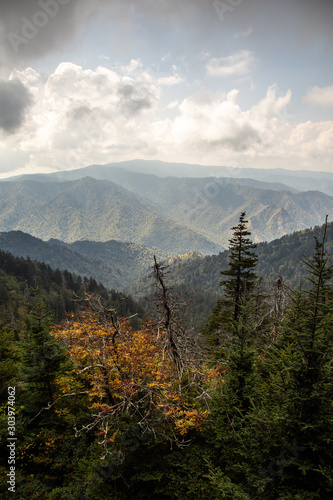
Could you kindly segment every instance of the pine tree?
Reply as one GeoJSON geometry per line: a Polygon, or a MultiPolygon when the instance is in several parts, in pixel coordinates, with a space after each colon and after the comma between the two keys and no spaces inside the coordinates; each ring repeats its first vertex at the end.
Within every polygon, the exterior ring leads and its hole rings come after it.
{"type": "Polygon", "coordinates": [[[35,295],[35,303],[32,307],[31,314],[27,318],[26,337],[23,350],[23,376],[30,392],[29,404],[32,412],[38,410],[44,405],[53,400],[53,386],[55,377],[64,361],[64,354],[62,345],[52,337],[50,333],[51,322],[51,313],[47,311],[44,303],[42,299],[42,290],[37,288],[33,291],[35,295]]]}
{"type": "Polygon", "coordinates": [[[229,242],[229,266],[227,270],[220,272],[225,278],[221,280],[220,285],[224,287],[225,297],[224,304],[233,308],[233,319],[236,324],[239,319],[241,311],[241,306],[244,302],[246,297],[255,287],[257,280],[257,276],[253,270],[257,263],[258,257],[252,250],[258,246],[248,238],[251,234],[247,229],[248,222],[245,218],[246,214],[242,212],[237,226],[232,227],[233,235],[229,242]]]}
{"type": "Polygon", "coordinates": [[[257,245],[252,242],[249,237],[251,234],[247,229],[248,222],[245,218],[246,214],[243,211],[240,216],[238,225],[231,228],[233,231],[233,235],[229,241],[229,264],[228,269],[220,272],[224,277],[219,284],[224,288],[224,295],[216,304],[203,331],[208,343],[217,347],[220,345],[222,340],[228,343],[235,340],[238,335],[244,342],[249,323],[254,323],[252,316],[257,306],[251,306],[250,302],[253,298],[253,292],[258,282],[258,278],[254,271],[258,259],[256,254],[252,251],[257,245]]]}
{"type": "MultiPolygon", "coordinates": [[[[271,389],[271,398],[265,407],[271,407],[276,414],[275,421],[279,423],[276,431],[285,442],[294,442],[298,450],[294,460],[282,463],[281,485],[277,481],[270,487],[289,491],[296,499],[296,493],[301,493],[300,498],[315,498],[332,498],[333,462],[332,440],[333,424],[332,396],[333,392],[333,352],[332,345],[333,323],[333,291],[331,283],[333,276],[333,266],[329,265],[324,246],[327,226],[326,222],[322,243],[315,237],[315,252],[311,259],[305,258],[301,260],[307,265],[309,288],[295,291],[291,297],[292,302],[275,343],[268,353],[267,363],[271,371],[270,385],[271,389]]],[[[271,497],[279,498],[275,489],[271,497]]]]}

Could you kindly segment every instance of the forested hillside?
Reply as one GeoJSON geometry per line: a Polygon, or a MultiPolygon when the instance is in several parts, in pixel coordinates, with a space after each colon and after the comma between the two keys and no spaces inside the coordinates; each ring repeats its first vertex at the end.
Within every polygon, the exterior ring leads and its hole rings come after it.
{"type": "MultiPolygon", "coordinates": [[[[216,254],[227,247],[231,226],[236,222],[241,211],[246,211],[254,241],[270,241],[298,230],[321,224],[327,214],[333,214],[333,197],[318,191],[297,192],[284,184],[259,182],[251,179],[221,177],[193,178],[161,177],[99,167],[95,175],[99,178],[85,177],[70,181],[63,181],[55,175],[30,177],[12,181],[0,182],[0,231],[21,230],[45,240],[54,238],[70,243],[80,240],[90,240],[104,242],[113,239],[157,248],[171,256],[190,251],[195,251],[205,254],[216,254]]],[[[63,178],[82,176],[84,172],[65,172],[63,178]]],[[[93,175],[93,168],[87,170],[93,175]]]]}
{"type": "Polygon", "coordinates": [[[56,182],[49,183],[33,181],[0,182],[0,231],[20,230],[45,240],[55,238],[70,243],[79,240],[107,241],[113,239],[125,242],[130,242],[158,248],[170,255],[186,252],[190,249],[207,254],[216,253],[223,248],[203,235],[152,210],[151,205],[123,188],[109,181],[102,181],[87,177],[77,181],[60,183],[56,182]]]}
{"type": "Polygon", "coordinates": [[[81,275],[92,276],[99,282],[110,288],[125,292],[129,287],[147,273],[153,262],[154,254],[161,260],[167,259],[167,254],[159,249],[147,247],[133,243],[128,243],[111,240],[106,242],[78,241],[71,244],[54,239],[46,242],[20,231],[13,231],[6,233],[0,233],[0,249],[10,252],[17,256],[21,256],[48,263],[53,268],[57,268],[81,275]]]}
{"type": "MultiPolygon", "coordinates": [[[[96,281],[116,290],[129,293],[138,300],[143,308],[152,308],[145,298],[152,294],[151,270],[154,254],[159,260],[169,264],[168,280],[175,293],[186,298],[190,312],[189,319],[196,326],[204,324],[221,293],[220,281],[221,277],[220,272],[226,269],[228,264],[228,250],[217,255],[205,256],[192,252],[169,259],[165,253],[139,245],[114,241],[104,242],[81,241],[70,244],[66,244],[57,240],[43,241],[18,231],[19,232],[0,233],[0,248],[10,251],[16,255],[29,256],[34,259],[47,262],[51,267],[69,270],[74,273],[93,277],[96,281]]],[[[280,275],[288,286],[296,287],[300,279],[306,277],[305,268],[301,261],[302,256],[308,257],[312,254],[314,237],[321,237],[323,226],[294,233],[268,243],[259,243],[256,250],[259,258],[257,271],[266,285],[274,282],[280,275]]],[[[333,224],[329,223],[327,228],[326,245],[328,252],[333,252],[333,224]]]]}
{"type": "MultiPolygon", "coordinates": [[[[207,256],[192,254],[189,259],[172,259],[164,261],[168,267],[168,281],[175,293],[186,298],[190,312],[190,317],[195,325],[201,325],[206,321],[209,314],[216,302],[221,296],[222,290],[220,285],[221,277],[220,273],[228,268],[228,250],[217,255],[207,256]]],[[[262,278],[264,286],[270,287],[280,276],[289,287],[297,287],[298,283],[306,278],[306,268],[301,260],[303,256],[307,257],[312,256],[314,237],[320,238],[323,233],[323,226],[314,227],[316,228],[299,231],[270,242],[258,243],[256,250],[258,257],[257,273],[262,278]]],[[[138,299],[143,306],[146,302],[145,297],[152,293],[151,281],[148,274],[130,288],[130,293],[138,299]]],[[[327,228],[326,241],[327,251],[333,253],[333,223],[329,223],[327,228]]],[[[329,256],[330,262],[333,262],[333,258],[329,256]]]]}
{"type": "Polygon", "coordinates": [[[80,310],[86,303],[84,299],[86,293],[100,296],[106,306],[111,307],[117,306],[121,315],[136,315],[139,321],[143,319],[144,310],[129,297],[114,290],[107,290],[102,283],[97,283],[95,279],[74,275],[66,270],[53,269],[46,263],[14,256],[8,252],[0,251],[0,284],[1,326],[13,326],[19,321],[23,321],[34,303],[37,295],[47,311],[51,311],[53,321],[59,321],[64,319],[66,314],[80,310]]]}
{"type": "MultiPolygon", "coordinates": [[[[295,287],[306,274],[304,265],[301,260],[303,256],[308,257],[312,254],[314,238],[322,235],[324,226],[316,226],[315,228],[299,231],[268,243],[264,242],[257,244],[256,252],[258,256],[258,265],[257,269],[258,275],[267,280],[276,280],[280,275],[288,286],[295,287]]],[[[199,289],[205,292],[220,292],[220,272],[226,269],[228,265],[228,249],[218,255],[207,256],[193,255],[193,259],[185,260],[170,260],[169,275],[169,281],[172,286],[187,286],[189,290],[199,289]]],[[[327,251],[333,253],[333,221],[327,225],[326,245],[327,251]]],[[[144,285],[144,281],[136,287],[136,291],[144,285]]]]}
{"type": "Polygon", "coordinates": [[[161,499],[258,500],[327,499],[333,496],[332,402],[333,376],[332,324],[333,312],[333,268],[329,263],[326,245],[331,228],[318,229],[318,238],[312,241],[312,254],[303,262],[307,270],[307,284],[292,292],[278,279],[272,293],[265,293],[257,274],[260,260],[243,212],[231,238],[228,265],[222,275],[223,295],[212,311],[208,322],[201,331],[192,327],[185,302],[174,294],[164,265],[154,259],[153,276],[155,293],[152,299],[155,312],[145,323],[136,304],[122,301],[117,313],[114,303],[124,297],[106,290],[91,279],[81,279],[32,261],[1,253],[0,333],[1,415],[1,498],[36,499],[161,499]],[[90,298],[80,310],[73,293],[88,292],[90,298]],[[69,312],[62,322],[54,319],[59,300],[66,304],[62,313],[69,312]],[[131,326],[129,317],[137,313],[140,317],[131,326]],[[17,439],[8,443],[8,432],[17,439]],[[13,464],[8,474],[8,456],[13,464]]]}

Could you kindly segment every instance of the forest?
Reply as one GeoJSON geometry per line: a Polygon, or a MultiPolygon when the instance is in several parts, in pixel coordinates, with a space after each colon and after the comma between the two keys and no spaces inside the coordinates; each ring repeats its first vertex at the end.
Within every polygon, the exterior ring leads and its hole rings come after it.
{"type": "Polygon", "coordinates": [[[281,266],[274,280],[257,275],[260,258],[252,241],[246,214],[242,212],[229,240],[228,265],[220,272],[219,297],[203,327],[199,328],[191,320],[192,305],[169,284],[168,264],[154,260],[151,279],[154,287],[148,310],[121,293],[106,289],[91,278],[81,278],[66,271],[52,270],[49,265],[0,252],[0,292],[1,498],[52,500],[214,499],[247,500],[253,499],[304,500],[333,498],[332,402],[333,388],[333,267],[326,249],[327,223],[313,240],[311,256],[301,257],[307,277],[291,288],[281,266]]]}

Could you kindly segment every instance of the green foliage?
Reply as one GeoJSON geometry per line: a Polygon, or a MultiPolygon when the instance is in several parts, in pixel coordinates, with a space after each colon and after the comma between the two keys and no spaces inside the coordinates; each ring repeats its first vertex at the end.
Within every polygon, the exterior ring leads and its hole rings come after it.
{"type": "Polygon", "coordinates": [[[0,183],[0,231],[21,230],[45,240],[55,238],[72,243],[79,240],[91,240],[102,242],[113,239],[124,242],[130,242],[157,248],[171,255],[187,252],[189,248],[206,254],[218,252],[222,248],[200,232],[191,229],[180,221],[175,221],[162,215],[159,209],[153,210],[151,202],[143,200],[131,192],[111,182],[87,177],[79,180],[64,182],[43,182],[27,180],[0,183]]]}
{"type": "Polygon", "coordinates": [[[308,268],[310,288],[295,292],[292,297],[292,303],[284,322],[282,331],[270,355],[277,377],[274,381],[276,391],[283,391],[285,400],[283,411],[286,419],[285,432],[293,435],[299,446],[305,447],[302,453],[302,463],[294,470],[288,471],[289,482],[295,486],[302,486],[312,493],[319,492],[320,498],[329,491],[333,492],[331,484],[332,474],[332,433],[333,353],[332,343],[333,323],[333,291],[330,284],[333,274],[333,266],[329,265],[324,248],[325,235],[321,244],[316,238],[315,254],[311,259],[303,259],[308,268]]]}
{"type": "Polygon", "coordinates": [[[20,357],[19,349],[17,345],[15,345],[14,333],[7,330],[7,328],[2,328],[0,331],[0,400],[2,401],[6,399],[8,392],[8,387],[15,384],[18,374],[18,364],[20,357]]]}
{"type": "Polygon", "coordinates": [[[245,301],[255,286],[257,277],[253,270],[257,263],[258,257],[252,250],[257,246],[248,238],[251,234],[247,229],[248,222],[245,218],[245,212],[242,212],[239,219],[239,225],[232,227],[233,235],[229,242],[229,268],[220,272],[225,278],[221,280],[220,285],[224,287],[224,302],[226,306],[230,305],[233,309],[233,320],[237,325],[239,318],[242,304],[245,304],[245,301]]]}
{"type": "Polygon", "coordinates": [[[222,270],[221,273],[224,277],[219,284],[223,287],[223,294],[222,299],[219,299],[203,331],[210,343],[216,345],[230,341],[230,335],[233,339],[237,337],[243,342],[248,334],[248,328],[250,316],[250,310],[254,307],[250,303],[253,291],[258,281],[258,279],[254,271],[258,259],[256,254],[252,251],[257,245],[253,243],[248,237],[251,233],[247,230],[247,220],[245,220],[245,213],[242,212],[239,219],[239,224],[232,228],[233,232],[233,236],[229,241],[230,245],[229,250],[229,264],[227,270],[222,270]]]}
{"type": "MultiPolygon", "coordinates": [[[[17,490],[14,498],[40,500],[133,499],[258,500],[325,500],[333,497],[333,410],[332,405],[333,383],[333,291],[332,287],[333,269],[327,251],[330,228],[329,224],[323,238],[316,238],[314,256],[302,259],[309,279],[290,294],[287,308],[274,337],[264,337],[275,321],[260,304],[261,299],[253,274],[241,275],[250,286],[243,287],[236,319],[234,314],[235,296],[235,280],[226,301],[221,300],[215,309],[215,327],[229,332],[230,338],[226,336],[218,359],[207,349],[203,363],[184,389],[193,403],[207,406],[208,416],[199,427],[189,430],[179,448],[170,438],[168,417],[146,429],[140,426],[144,408],[149,411],[152,399],[146,398],[140,411],[135,411],[130,394],[137,380],[130,380],[124,389],[123,411],[103,420],[109,429],[109,447],[101,446],[104,438],[98,426],[88,427],[93,413],[102,412],[104,407],[92,410],[84,379],[92,374],[87,369],[72,388],[74,394],[56,399],[53,394],[66,386],[73,368],[66,350],[72,341],[70,337],[60,345],[50,334],[50,324],[54,322],[57,309],[56,293],[64,299],[64,310],[71,310],[69,296],[61,295],[60,290],[102,291],[104,304],[111,306],[121,297],[115,292],[107,292],[92,279],[79,279],[67,272],[53,271],[45,265],[3,254],[0,278],[0,386],[1,404],[0,421],[1,455],[6,459],[7,416],[6,411],[7,386],[12,383],[17,389],[17,490]],[[202,368],[207,376],[201,379],[199,392],[190,387],[201,374],[202,368]],[[165,431],[155,436],[156,427],[165,431]],[[74,432],[85,427],[87,432],[74,432]],[[262,314],[266,322],[263,328],[262,314]]],[[[135,303],[123,301],[120,314],[126,315],[137,307],[135,303]]],[[[0,486],[0,498],[11,499],[3,478],[0,486]]],[[[252,273],[256,259],[252,255],[242,271],[252,273]]],[[[4,479],[7,471],[7,462],[2,462],[0,470],[4,479]]],[[[138,362],[128,352],[128,367],[138,362]]],[[[162,394],[165,388],[161,385],[151,389],[162,394]]],[[[237,265],[233,274],[223,274],[227,279],[237,276],[237,265]]],[[[83,341],[81,355],[84,363],[86,346],[83,341]]],[[[132,332],[129,344],[132,348],[136,331],[132,332]]],[[[147,350],[147,343],[142,343],[142,357],[147,350]]],[[[189,271],[192,264],[189,260],[184,263],[189,271]]],[[[120,349],[115,354],[119,362],[120,349]]],[[[110,382],[115,372],[109,372],[110,382]]]]}

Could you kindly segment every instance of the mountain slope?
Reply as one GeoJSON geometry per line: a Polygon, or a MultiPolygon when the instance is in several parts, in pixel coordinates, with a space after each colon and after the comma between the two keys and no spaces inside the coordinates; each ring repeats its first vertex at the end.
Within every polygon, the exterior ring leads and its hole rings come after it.
{"type": "MultiPolygon", "coordinates": [[[[301,260],[302,256],[312,257],[315,243],[314,236],[321,241],[323,233],[323,225],[300,231],[294,233],[272,241],[259,243],[256,250],[258,257],[257,274],[267,280],[276,280],[279,275],[290,286],[297,286],[301,278],[305,278],[305,267],[301,260]]],[[[171,287],[185,287],[192,291],[197,290],[207,293],[221,293],[220,283],[221,279],[220,271],[227,269],[228,265],[228,249],[218,255],[206,256],[196,256],[192,259],[185,261],[175,259],[169,269],[168,282],[171,287]]],[[[333,264],[333,222],[329,222],[327,229],[325,250],[333,264]]],[[[136,296],[147,294],[147,283],[143,280],[134,287],[132,291],[136,296]]]]}
{"type": "MultiPolygon", "coordinates": [[[[112,233],[107,231],[104,240],[111,238],[134,242],[169,250],[167,241],[170,233],[175,240],[181,241],[185,236],[184,232],[180,235],[179,226],[186,227],[186,237],[190,236],[188,229],[220,246],[226,247],[231,233],[229,228],[237,223],[239,215],[243,210],[247,213],[254,241],[269,241],[308,227],[321,224],[327,214],[331,217],[333,210],[333,198],[317,191],[296,192],[280,184],[264,183],[249,179],[223,178],[194,178],[160,177],[130,171],[112,165],[96,165],[77,170],[42,176],[38,175],[39,183],[59,185],[55,188],[59,191],[63,184],[65,193],[57,198],[58,205],[65,206],[71,193],[67,188],[69,182],[63,179],[81,177],[87,173],[109,181],[100,186],[101,180],[90,181],[98,191],[97,202],[102,201],[104,185],[113,186],[113,190],[118,190],[114,197],[118,198],[121,188],[126,190],[126,209],[122,210],[124,198],[124,190],[121,196],[122,201],[110,207],[109,214],[120,222],[120,230],[113,224],[112,233]],[[140,218],[140,224],[144,234],[138,232],[138,221],[134,214],[143,210],[144,214],[140,218]],[[161,218],[168,223],[169,227],[161,229],[161,218]],[[176,224],[178,229],[170,227],[170,219],[176,224]],[[126,235],[121,223],[123,219],[126,225],[126,235]],[[147,221],[146,213],[148,209],[150,216],[147,221]]],[[[98,222],[100,215],[111,204],[103,202],[104,207],[89,205],[89,210],[93,215],[93,228],[89,223],[90,217],[82,218],[83,207],[70,207],[67,212],[71,214],[70,228],[60,227],[55,237],[69,241],[78,240],[83,238],[100,240],[98,222]],[[70,238],[67,230],[71,232],[70,238]]],[[[195,251],[202,253],[215,253],[205,245],[197,246],[189,239],[187,244],[177,248],[178,252],[195,251]]],[[[72,181],[73,186],[89,182],[84,179],[72,181]]],[[[57,214],[60,206],[50,206],[57,214]]],[[[126,161],[125,165],[134,164],[126,161]]],[[[25,230],[30,231],[26,225],[25,230]]]]}
{"type": "Polygon", "coordinates": [[[259,188],[226,179],[209,178],[205,179],[186,179],[167,178],[156,181],[154,189],[147,192],[147,184],[142,189],[140,184],[131,185],[133,192],[154,203],[169,217],[203,234],[208,238],[226,247],[230,236],[230,228],[237,223],[240,212],[245,211],[249,220],[254,241],[271,240],[292,232],[322,223],[326,215],[333,216],[333,198],[317,191],[312,191],[296,193],[259,188]]]}
{"type": "Polygon", "coordinates": [[[35,260],[45,262],[55,269],[66,270],[79,275],[92,276],[106,286],[121,291],[126,291],[129,286],[148,273],[149,266],[153,264],[153,257],[156,253],[157,259],[164,259],[168,256],[159,250],[130,243],[124,243],[116,241],[101,242],[81,241],[69,244],[53,239],[46,242],[20,231],[13,231],[6,233],[0,233],[0,249],[10,252],[16,256],[29,257],[35,260]]]}
{"type": "Polygon", "coordinates": [[[22,180],[0,183],[0,196],[8,187],[8,192],[0,204],[0,230],[6,231],[19,229],[44,239],[55,238],[69,242],[85,239],[99,241],[114,239],[158,248],[172,255],[194,251],[205,254],[217,253],[227,246],[231,234],[230,227],[237,224],[240,213],[245,210],[254,241],[270,241],[290,233],[323,223],[326,215],[333,217],[333,198],[317,191],[293,192],[284,187],[259,182],[248,179],[212,178],[192,178],[160,177],[132,172],[109,166],[93,166],[75,171],[62,172],[58,180],[56,175],[36,176],[40,181],[22,180]],[[60,181],[70,176],[80,176],[87,172],[93,173],[94,168],[96,176],[114,180],[99,180],[88,177],[70,181],[60,181]],[[15,184],[18,190],[15,196],[15,184]]]}
{"type": "Polygon", "coordinates": [[[204,253],[216,253],[222,248],[203,235],[158,214],[153,213],[149,205],[122,187],[107,181],[100,181],[87,177],[77,181],[44,183],[28,180],[0,183],[0,231],[20,230],[45,240],[55,238],[70,242],[86,239],[101,241],[113,239],[156,247],[172,255],[187,252],[189,249],[204,253]]]}
{"type": "Polygon", "coordinates": [[[245,211],[249,219],[254,241],[271,240],[293,232],[299,230],[322,223],[326,215],[333,216],[333,198],[320,192],[312,191],[298,193],[255,187],[245,179],[203,178],[199,179],[185,178],[145,176],[136,173],[132,176],[127,173],[123,181],[117,173],[117,181],[123,182],[123,186],[141,198],[145,202],[154,206],[155,210],[176,222],[202,234],[207,238],[222,246],[227,247],[230,234],[230,227],[237,223],[240,212],[245,211]]]}

